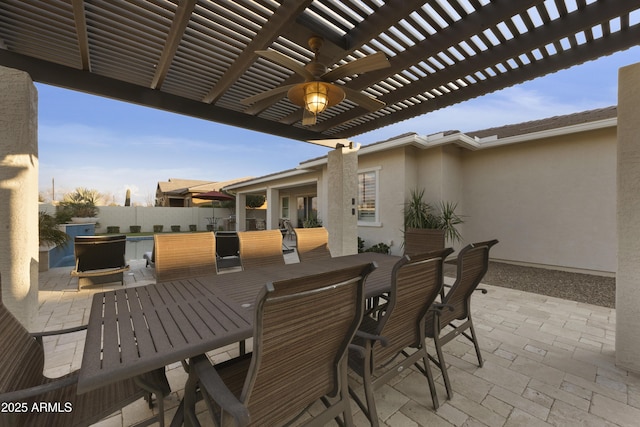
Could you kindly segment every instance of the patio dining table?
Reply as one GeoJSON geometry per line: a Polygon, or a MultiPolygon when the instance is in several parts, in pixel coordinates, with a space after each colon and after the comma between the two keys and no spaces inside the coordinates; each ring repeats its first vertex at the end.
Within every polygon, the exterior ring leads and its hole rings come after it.
{"type": "Polygon", "coordinates": [[[121,379],[127,378],[196,356],[215,349],[251,338],[253,333],[253,304],[260,290],[267,282],[301,277],[373,261],[379,266],[365,281],[365,293],[368,298],[389,291],[391,271],[398,257],[373,253],[360,254],[256,269],[173,281],[98,293],[94,295],[88,324],[84,352],[78,380],[78,393],[84,393],[121,379]]]}

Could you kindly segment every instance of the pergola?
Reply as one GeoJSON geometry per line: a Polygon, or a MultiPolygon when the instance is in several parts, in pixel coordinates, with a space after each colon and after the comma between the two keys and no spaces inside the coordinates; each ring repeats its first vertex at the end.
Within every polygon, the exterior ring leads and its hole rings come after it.
{"type": "MultiPolygon", "coordinates": [[[[640,0],[220,0],[3,0],[0,4],[0,109],[3,120],[0,136],[0,213],[9,217],[9,225],[1,230],[0,268],[10,262],[20,266],[4,279],[17,301],[37,300],[37,275],[34,288],[32,246],[38,246],[33,231],[36,220],[24,206],[36,205],[37,190],[37,133],[32,91],[13,70],[27,73],[31,80],[298,140],[349,138],[640,44],[640,0]],[[330,70],[378,52],[384,52],[391,66],[362,74],[341,75],[334,84],[384,102],[385,106],[373,112],[347,99],[319,114],[314,125],[302,126],[303,109],[291,102],[283,92],[247,106],[241,101],[277,87],[303,81],[299,73],[256,54],[260,49],[278,52],[289,57],[294,68],[308,64],[314,56],[307,43],[312,35],[325,40],[317,59],[330,70]],[[17,102],[7,94],[8,88],[15,91],[17,102]]],[[[640,130],[635,112],[640,108],[640,66],[622,73],[618,121],[618,218],[619,252],[616,356],[621,365],[640,372],[638,324],[640,320],[640,246],[640,225],[637,220],[640,173],[637,134],[640,130]]],[[[328,187],[344,212],[350,212],[353,188],[343,188],[358,161],[351,154],[333,150],[329,160],[336,173],[328,187]]],[[[329,222],[345,225],[347,213],[329,222]]],[[[352,232],[341,227],[337,232],[347,240],[352,232]]]]}
{"type": "Polygon", "coordinates": [[[347,138],[426,113],[637,45],[640,38],[639,14],[640,0],[393,0],[389,1],[373,0],[116,0],[7,0],[0,3],[0,65],[26,71],[36,81],[295,139],[347,138]],[[275,50],[302,66],[314,57],[307,43],[313,34],[325,40],[318,59],[330,69],[381,50],[387,57],[392,67],[368,73],[342,77],[335,83],[385,102],[386,106],[372,113],[347,99],[321,114],[314,126],[301,126],[302,109],[288,100],[285,93],[246,107],[240,101],[281,85],[301,82],[303,77],[254,53],[259,50],[275,50]]]}

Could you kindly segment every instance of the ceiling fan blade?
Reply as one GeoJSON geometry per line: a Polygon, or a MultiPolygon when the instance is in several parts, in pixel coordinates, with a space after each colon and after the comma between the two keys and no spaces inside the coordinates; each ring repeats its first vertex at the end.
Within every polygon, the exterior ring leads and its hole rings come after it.
{"type": "MultiPolygon", "coordinates": [[[[338,138],[334,139],[312,140],[307,140],[307,142],[314,144],[331,148],[338,148],[345,147],[354,148],[354,143],[347,139],[341,139],[338,138]]],[[[360,144],[355,144],[356,149],[360,148],[360,144]]]]}
{"type": "Polygon", "coordinates": [[[314,80],[314,76],[310,72],[293,60],[285,55],[273,50],[260,50],[255,53],[262,57],[270,60],[284,67],[289,69],[302,76],[306,81],[314,80]]]}
{"type": "Polygon", "coordinates": [[[340,87],[345,91],[347,99],[356,103],[360,106],[372,112],[376,111],[385,106],[385,103],[360,92],[343,86],[340,87]]]}
{"type": "Polygon", "coordinates": [[[383,52],[377,52],[375,53],[345,64],[338,67],[324,74],[321,78],[326,81],[334,81],[344,77],[390,67],[391,65],[383,52]]]}
{"type": "Polygon", "coordinates": [[[255,103],[272,97],[274,98],[274,102],[285,96],[289,90],[297,84],[292,84],[290,85],[280,86],[273,89],[268,90],[259,94],[241,100],[242,105],[250,105],[255,103]],[[278,94],[281,97],[277,97],[278,94]]]}
{"type": "Polygon", "coordinates": [[[315,115],[310,112],[305,108],[303,110],[302,126],[312,126],[316,124],[317,119],[316,115],[315,115]]]}

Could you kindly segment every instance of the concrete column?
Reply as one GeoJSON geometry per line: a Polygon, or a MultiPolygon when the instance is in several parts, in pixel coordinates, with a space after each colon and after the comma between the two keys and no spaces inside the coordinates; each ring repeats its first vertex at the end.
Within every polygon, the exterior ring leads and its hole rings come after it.
{"type": "Polygon", "coordinates": [[[640,110],[640,63],[619,69],[618,112],[617,135],[618,139],[617,160],[617,204],[618,266],[616,276],[616,364],[633,372],[640,373],[640,298],[640,123],[637,118],[640,110]]]}
{"type": "Polygon", "coordinates": [[[38,159],[37,134],[37,91],[28,73],[0,66],[0,271],[2,283],[2,299],[5,306],[29,329],[37,312],[38,302],[38,159]]]}
{"type": "Polygon", "coordinates": [[[267,204],[266,219],[266,229],[279,229],[279,190],[274,188],[269,187],[266,191],[266,200],[267,204]]]}
{"type": "Polygon", "coordinates": [[[236,231],[246,231],[246,194],[240,193],[236,195],[236,231]]]}
{"type": "Polygon", "coordinates": [[[329,248],[333,256],[349,255],[357,253],[357,191],[358,187],[357,176],[358,161],[357,156],[357,149],[350,149],[345,147],[332,150],[328,155],[328,180],[327,184],[328,202],[328,217],[325,225],[329,234],[329,248]]]}

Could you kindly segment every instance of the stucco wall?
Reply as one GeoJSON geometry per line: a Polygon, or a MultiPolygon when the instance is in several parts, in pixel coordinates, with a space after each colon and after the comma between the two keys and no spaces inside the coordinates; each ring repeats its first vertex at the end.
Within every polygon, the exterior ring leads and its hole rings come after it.
{"type": "MultiPolygon", "coordinates": [[[[99,206],[98,220],[100,227],[95,229],[98,234],[106,232],[108,226],[119,226],[122,233],[128,233],[130,225],[141,225],[141,232],[153,232],[153,225],[163,225],[163,232],[171,231],[171,225],[181,225],[181,231],[188,231],[191,224],[197,225],[198,231],[205,231],[208,223],[207,217],[214,217],[223,218],[228,217],[233,213],[231,209],[221,208],[215,208],[215,215],[212,207],[191,208],[145,207],[99,206]]],[[[54,206],[43,204],[40,209],[51,213],[55,212],[54,206]]]]}
{"type": "Polygon", "coordinates": [[[425,189],[425,202],[437,205],[441,200],[458,203],[456,211],[466,221],[459,227],[464,241],[453,245],[457,249],[470,242],[497,238],[501,242],[492,251],[492,257],[505,261],[612,274],[616,269],[616,136],[615,127],[557,137],[480,149],[473,151],[453,144],[424,149],[409,146],[359,156],[359,170],[380,167],[380,226],[359,226],[358,235],[365,239],[367,246],[393,241],[392,253],[402,254],[402,208],[412,189],[425,189]]]}
{"type": "Polygon", "coordinates": [[[405,156],[405,148],[397,148],[379,153],[359,157],[358,169],[359,173],[366,170],[378,170],[379,184],[378,198],[379,224],[359,223],[358,236],[365,240],[365,248],[380,243],[391,244],[391,251],[395,254],[402,253],[401,225],[403,221],[403,209],[405,197],[405,191],[407,176],[402,172],[410,169],[406,164],[406,160],[412,156],[405,156]]]}
{"type": "Polygon", "coordinates": [[[616,129],[601,130],[475,151],[465,151],[462,155],[463,196],[466,218],[464,237],[468,242],[496,238],[501,242],[492,251],[492,256],[499,259],[563,267],[609,272],[616,271],[616,129]]]}

